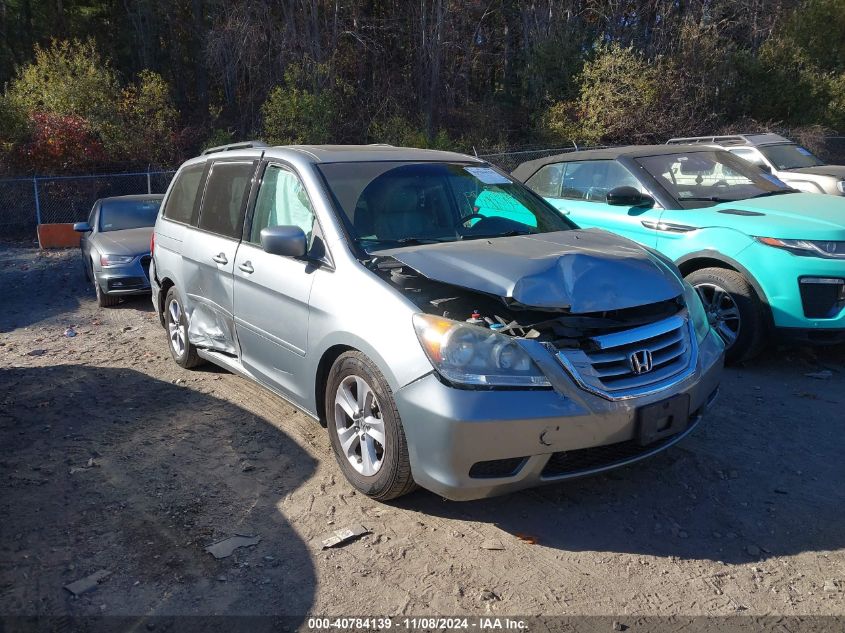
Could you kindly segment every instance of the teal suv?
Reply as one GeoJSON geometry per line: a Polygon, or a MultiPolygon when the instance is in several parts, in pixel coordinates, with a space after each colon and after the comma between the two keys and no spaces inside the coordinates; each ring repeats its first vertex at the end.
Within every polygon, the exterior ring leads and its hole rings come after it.
{"type": "Polygon", "coordinates": [[[523,163],[512,173],[581,227],[606,229],[652,248],[675,262],[689,283],[697,289],[712,325],[725,341],[729,361],[749,358],[759,352],[772,331],[807,342],[829,344],[845,341],[845,198],[799,192],[749,163],[725,151],[705,146],[635,146],[575,152],[523,163]]]}

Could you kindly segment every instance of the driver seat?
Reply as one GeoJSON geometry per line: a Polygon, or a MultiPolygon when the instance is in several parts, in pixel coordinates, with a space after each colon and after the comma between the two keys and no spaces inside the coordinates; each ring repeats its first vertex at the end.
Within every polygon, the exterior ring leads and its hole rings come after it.
{"type": "Polygon", "coordinates": [[[376,236],[380,239],[393,240],[424,235],[430,232],[433,228],[430,217],[420,208],[418,193],[414,187],[403,186],[395,189],[386,196],[386,201],[382,203],[378,212],[374,218],[374,227],[376,236]]]}

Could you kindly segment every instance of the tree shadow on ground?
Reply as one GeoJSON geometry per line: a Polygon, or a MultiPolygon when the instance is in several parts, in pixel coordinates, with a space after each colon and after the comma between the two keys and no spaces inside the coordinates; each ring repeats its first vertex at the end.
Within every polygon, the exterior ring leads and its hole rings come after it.
{"type": "Polygon", "coordinates": [[[0,369],[0,515],[8,518],[0,523],[0,613],[7,615],[197,615],[226,614],[303,615],[313,604],[316,579],[311,553],[285,517],[285,499],[313,474],[315,462],[295,441],[263,419],[218,398],[152,378],[135,370],[68,365],[40,368],[0,369]],[[259,545],[236,550],[232,556],[218,560],[203,550],[207,545],[237,534],[259,534],[259,545]],[[104,568],[112,573],[95,591],[74,599],[62,586],[104,568]]]}

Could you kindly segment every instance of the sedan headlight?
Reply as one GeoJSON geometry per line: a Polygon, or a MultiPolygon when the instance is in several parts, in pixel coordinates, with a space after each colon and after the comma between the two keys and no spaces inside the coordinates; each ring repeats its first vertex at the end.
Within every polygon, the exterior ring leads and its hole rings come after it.
{"type": "Polygon", "coordinates": [[[684,300],[689,314],[694,326],[698,343],[701,344],[710,332],[711,327],[700,297],[697,291],[688,282],[684,282],[684,300]]]}
{"type": "Polygon", "coordinates": [[[547,387],[551,384],[530,357],[512,337],[478,326],[424,314],[414,314],[413,321],[415,331],[427,356],[436,370],[448,381],[457,384],[484,387],[547,387]]]}
{"type": "Polygon", "coordinates": [[[769,246],[783,249],[798,255],[828,258],[845,258],[845,241],[823,241],[792,239],[784,239],[764,237],[756,237],[758,241],[769,246]]]}
{"type": "Polygon", "coordinates": [[[114,255],[110,255],[102,254],[100,257],[100,264],[105,267],[110,266],[123,265],[131,263],[135,258],[134,256],[114,255]]]}

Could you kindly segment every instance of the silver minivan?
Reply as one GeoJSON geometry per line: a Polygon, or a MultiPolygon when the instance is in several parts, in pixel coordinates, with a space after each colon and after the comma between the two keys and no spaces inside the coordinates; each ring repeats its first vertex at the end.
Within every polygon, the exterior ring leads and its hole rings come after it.
{"type": "Polygon", "coordinates": [[[455,153],[384,146],[275,146],[247,143],[212,149],[182,165],[168,189],[154,231],[151,277],[153,302],[167,333],[172,358],[187,369],[206,360],[260,383],[325,425],[342,472],[356,489],[376,499],[396,498],[419,485],[452,500],[473,499],[602,471],[648,457],[676,443],[692,431],[716,396],[725,352],[697,297],[672,263],[655,252],[601,230],[582,230],[527,188],[482,160],[455,153]]]}

